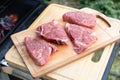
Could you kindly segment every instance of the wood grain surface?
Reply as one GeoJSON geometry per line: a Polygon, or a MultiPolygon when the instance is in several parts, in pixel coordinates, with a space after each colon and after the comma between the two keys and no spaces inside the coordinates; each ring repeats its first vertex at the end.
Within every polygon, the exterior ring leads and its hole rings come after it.
{"type": "Polygon", "coordinates": [[[58,20],[62,25],[65,25],[63,21],[62,20],[62,16],[65,12],[69,11],[73,11],[78,9],[69,8],[69,7],[53,4],[49,6],[43,12],[30,27],[29,29],[23,31],[12,35],[12,39],[16,47],[20,54],[26,65],[33,77],[38,77],[43,75],[47,73],[65,65],[71,62],[81,58],[87,55],[92,53],[92,52],[97,50],[98,49],[102,47],[104,47],[110,43],[112,43],[119,39],[120,37],[118,37],[119,33],[117,30],[118,26],[117,27],[118,23],[117,21],[113,21],[112,19],[107,17],[100,13],[94,10],[87,8],[82,9],[80,10],[89,13],[91,13],[95,15],[99,15],[99,17],[97,17],[97,24],[94,30],[96,33],[98,37],[98,39],[96,43],[91,46],[84,52],[78,55],[73,51],[71,43],[67,46],[58,46],[59,51],[53,54],[51,57],[50,61],[44,66],[36,66],[32,60],[29,56],[23,43],[24,37],[29,36],[33,37],[33,38],[37,37],[35,33],[35,28],[39,26],[39,25],[50,21],[54,19],[58,20]],[[55,13],[57,14],[54,14],[55,13]]]}

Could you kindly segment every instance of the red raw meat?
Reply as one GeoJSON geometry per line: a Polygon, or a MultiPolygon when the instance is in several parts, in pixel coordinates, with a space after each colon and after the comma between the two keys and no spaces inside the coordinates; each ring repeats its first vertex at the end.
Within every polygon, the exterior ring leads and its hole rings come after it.
{"type": "Polygon", "coordinates": [[[73,24],[75,24],[83,26],[90,28],[91,28],[95,27],[96,23],[96,16],[91,14],[85,13],[80,11],[76,11],[74,12],[68,12],[63,15],[63,20],[73,24]]]}
{"type": "Polygon", "coordinates": [[[72,24],[67,23],[65,27],[66,28],[66,32],[67,32],[73,44],[75,52],[77,53],[81,53],[82,52],[86,49],[93,43],[97,40],[96,34],[94,33],[92,29],[84,27],[78,25],[72,24]]]}
{"type": "Polygon", "coordinates": [[[38,36],[41,36],[47,40],[58,44],[67,44],[69,39],[68,38],[66,33],[63,27],[56,21],[52,20],[53,21],[43,24],[36,29],[36,32],[38,36]]]}
{"type": "Polygon", "coordinates": [[[35,64],[40,66],[46,64],[48,61],[50,57],[51,53],[55,52],[57,49],[55,46],[41,39],[34,39],[30,37],[25,37],[24,42],[27,49],[29,55],[33,60],[35,63],[35,64]]]}

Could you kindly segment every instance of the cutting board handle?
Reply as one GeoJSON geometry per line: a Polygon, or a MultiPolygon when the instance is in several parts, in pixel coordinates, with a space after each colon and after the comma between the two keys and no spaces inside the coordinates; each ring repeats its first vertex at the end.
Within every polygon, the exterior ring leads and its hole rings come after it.
{"type": "Polygon", "coordinates": [[[101,19],[106,23],[108,23],[106,24],[110,27],[112,27],[112,23],[109,19],[109,18],[102,14],[103,15],[99,14],[96,14],[96,18],[97,17],[101,19]]]}

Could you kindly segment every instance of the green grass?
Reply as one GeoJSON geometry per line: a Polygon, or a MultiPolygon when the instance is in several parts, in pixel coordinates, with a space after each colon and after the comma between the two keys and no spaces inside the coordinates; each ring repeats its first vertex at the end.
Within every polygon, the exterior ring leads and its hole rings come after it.
{"type": "Polygon", "coordinates": [[[99,62],[100,59],[104,50],[104,48],[101,49],[95,52],[94,56],[92,57],[92,61],[95,62],[99,62]]]}

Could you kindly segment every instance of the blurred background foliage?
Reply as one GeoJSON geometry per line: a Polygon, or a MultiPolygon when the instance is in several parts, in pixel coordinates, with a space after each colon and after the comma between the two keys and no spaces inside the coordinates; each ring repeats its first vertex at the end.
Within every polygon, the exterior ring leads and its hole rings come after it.
{"type": "Polygon", "coordinates": [[[84,0],[86,1],[82,0],[78,0],[80,4],[81,3],[82,4],[79,8],[86,6],[97,10],[103,13],[108,16],[109,16],[120,19],[120,15],[119,17],[120,13],[120,8],[119,10],[120,6],[120,1],[119,3],[120,0],[119,1],[117,0],[84,0]]]}
{"type": "Polygon", "coordinates": [[[100,12],[101,12],[106,15],[110,17],[111,17],[115,18],[120,19],[120,0],[43,0],[47,3],[56,3],[69,6],[72,7],[80,9],[80,8],[87,7],[92,8],[99,11],[100,12]]]}

